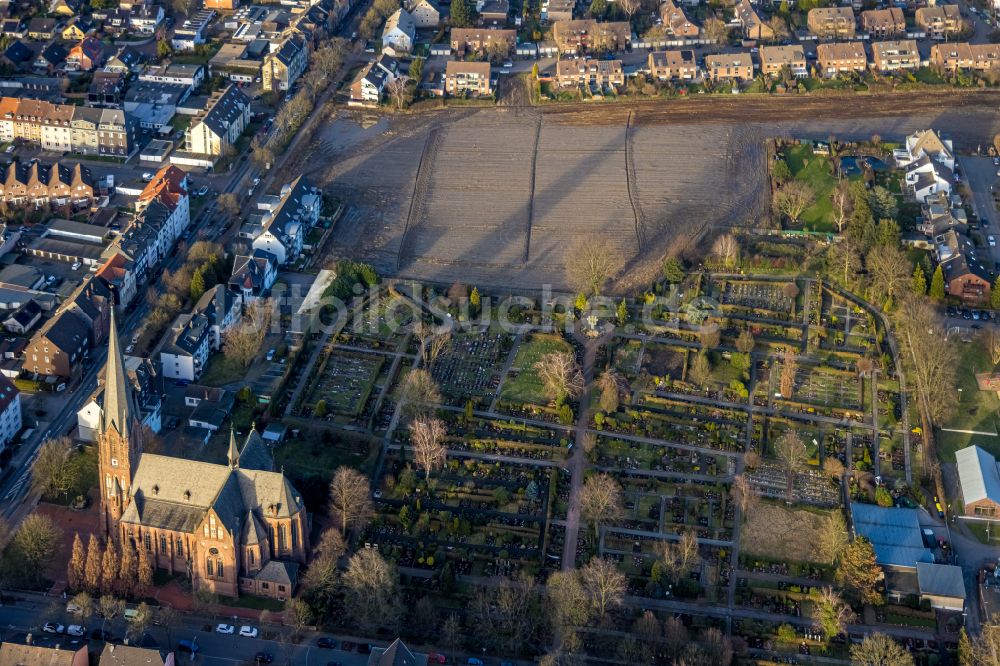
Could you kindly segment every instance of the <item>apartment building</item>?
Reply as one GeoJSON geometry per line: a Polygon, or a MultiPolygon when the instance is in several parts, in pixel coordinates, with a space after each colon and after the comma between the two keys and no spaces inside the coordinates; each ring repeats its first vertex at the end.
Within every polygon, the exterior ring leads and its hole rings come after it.
{"type": "Polygon", "coordinates": [[[459,95],[470,94],[476,96],[487,96],[493,93],[490,80],[491,76],[491,67],[489,62],[478,62],[448,61],[446,65],[445,78],[445,92],[449,95],[459,95]]]}
{"type": "Polygon", "coordinates": [[[905,35],[906,29],[905,17],[901,8],[897,7],[886,8],[888,9],[870,10],[861,12],[861,23],[862,31],[868,33],[872,39],[884,39],[898,37],[905,35]]]}
{"type": "Polygon", "coordinates": [[[761,62],[761,73],[770,76],[775,76],[781,73],[783,69],[787,67],[795,78],[804,78],[809,75],[804,52],[802,45],[796,45],[768,46],[762,46],[759,53],[761,62]]]}
{"type": "Polygon", "coordinates": [[[845,38],[854,37],[856,30],[856,22],[853,10],[850,6],[816,8],[809,10],[807,17],[807,26],[810,33],[822,38],[845,38]]]}
{"type": "Polygon", "coordinates": [[[386,87],[398,77],[398,63],[395,58],[383,54],[375,61],[370,63],[363,68],[351,85],[351,94],[350,103],[355,104],[375,105],[379,103],[386,87]]]}
{"type": "Polygon", "coordinates": [[[868,60],[863,44],[857,41],[849,42],[823,43],[817,46],[817,56],[818,66],[822,76],[827,77],[835,77],[839,74],[853,72],[865,72],[868,67],[868,60]]]}
{"type": "Polygon", "coordinates": [[[131,118],[119,109],[100,109],[70,105],[60,105],[38,100],[14,98],[1,98],[0,103],[0,136],[9,140],[18,139],[40,146],[44,150],[113,156],[126,156],[132,153],[135,135],[135,128],[131,118]]]}
{"type": "Polygon", "coordinates": [[[705,70],[707,78],[716,81],[728,80],[739,81],[747,81],[752,79],[754,74],[754,67],[751,55],[745,52],[738,53],[707,55],[705,59],[705,70]]]}
{"type": "Polygon", "coordinates": [[[514,50],[516,43],[516,30],[506,29],[458,28],[453,28],[450,33],[451,39],[451,49],[456,55],[463,56],[467,54],[481,54],[498,52],[502,55],[509,56],[514,50]]]}
{"type": "Polygon", "coordinates": [[[650,52],[647,61],[650,74],[655,78],[661,80],[692,80],[698,78],[699,74],[694,51],[690,49],[650,52]]]}
{"type": "Polygon", "coordinates": [[[610,52],[616,52],[625,48],[631,38],[631,26],[629,22],[600,22],[590,19],[558,21],[553,24],[552,35],[561,53],[610,52]]]}
{"type": "Polygon", "coordinates": [[[1000,67],[1000,45],[994,44],[971,44],[963,42],[960,43],[944,43],[934,44],[931,49],[930,63],[940,67],[950,74],[960,70],[984,72],[1000,67]]]}
{"type": "Polygon", "coordinates": [[[763,20],[757,12],[749,0],[741,0],[736,6],[736,19],[739,23],[741,27],[743,37],[747,39],[758,40],[767,40],[774,37],[774,32],[763,20]]]}
{"type": "Polygon", "coordinates": [[[279,266],[291,263],[302,251],[305,237],[318,221],[322,207],[322,193],[302,176],[284,185],[278,195],[263,196],[257,203],[258,212],[252,213],[241,227],[239,236],[251,240],[253,249],[269,253],[275,257],[279,266]]]}
{"type": "Polygon", "coordinates": [[[573,87],[581,85],[586,85],[593,88],[616,88],[624,85],[624,75],[622,61],[614,60],[578,59],[580,60],[561,60],[557,62],[556,77],[557,82],[560,87],[573,87]]]}
{"type": "Polygon", "coordinates": [[[264,91],[288,91],[305,71],[308,65],[308,49],[304,40],[299,36],[294,36],[284,40],[281,44],[276,46],[272,45],[272,51],[265,56],[261,70],[261,86],[264,91]]]}
{"type": "Polygon", "coordinates": [[[934,6],[922,7],[916,10],[915,15],[916,24],[927,32],[932,39],[942,39],[961,33],[965,26],[958,5],[936,5],[934,6]]]}
{"type": "Polygon", "coordinates": [[[8,447],[20,432],[22,427],[22,415],[20,393],[16,387],[7,377],[0,375],[0,449],[8,447]]]}
{"type": "Polygon", "coordinates": [[[194,120],[186,133],[186,150],[198,154],[220,156],[234,144],[243,133],[250,121],[250,101],[236,85],[229,85],[224,90],[213,93],[204,112],[194,120]]]}
{"type": "Polygon", "coordinates": [[[902,70],[914,70],[920,68],[920,54],[915,40],[877,41],[872,44],[872,66],[876,71],[884,73],[902,70]]]}

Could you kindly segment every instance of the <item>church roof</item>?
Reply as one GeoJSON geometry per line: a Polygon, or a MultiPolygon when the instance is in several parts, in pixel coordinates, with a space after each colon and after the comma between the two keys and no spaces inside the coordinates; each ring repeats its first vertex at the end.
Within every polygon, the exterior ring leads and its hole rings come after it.
{"type": "Polygon", "coordinates": [[[121,518],[123,522],[143,525],[148,527],[183,532],[192,532],[199,526],[203,519],[205,509],[199,507],[187,506],[172,502],[166,502],[138,496],[128,505],[121,518]]]}
{"type": "Polygon", "coordinates": [[[255,545],[263,542],[265,538],[266,532],[265,528],[255,514],[251,510],[244,524],[243,535],[243,542],[247,545],[255,545]]]}
{"type": "Polygon", "coordinates": [[[274,472],[274,461],[269,449],[258,431],[254,428],[252,429],[242,450],[239,455],[239,466],[244,469],[251,469],[274,472]]]}
{"type": "Polygon", "coordinates": [[[255,575],[256,579],[278,584],[284,584],[293,587],[297,578],[298,565],[296,563],[271,560],[260,569],[255,575]]]}

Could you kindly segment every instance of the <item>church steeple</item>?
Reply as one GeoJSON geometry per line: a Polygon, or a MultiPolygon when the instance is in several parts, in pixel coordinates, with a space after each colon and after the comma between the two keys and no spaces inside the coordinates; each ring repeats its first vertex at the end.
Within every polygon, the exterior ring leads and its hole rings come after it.
{"type": "Polygon", "coordinates": [[[228,454],[228,461],[231,469],[235,469],[239,467],[239,451],[236,442],[234,429],[231,426],[231,433],[228,454]]]}
{"type": "Polygon", "coordinates": [[[113,427],[120,436],[127,437],[131,423],[131,419],[137,416],[130,387],[127,382],[123,356],[120,349],[120,345],[114,311],[112,311],[110,325],[108,355],[105,373],[104,399],[101,430],[105,432],[113,427]]]}

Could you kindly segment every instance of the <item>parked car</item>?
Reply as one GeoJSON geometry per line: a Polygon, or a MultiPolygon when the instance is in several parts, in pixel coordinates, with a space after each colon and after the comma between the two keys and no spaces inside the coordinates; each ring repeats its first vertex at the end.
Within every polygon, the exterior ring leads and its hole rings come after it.
{"type": "Polygon", "coordinates": [[[64,633],[65,629],[63,625],[55,623],[47,623],[42,627],[42,631],[46,633],[60,634],[64,633]]]}
{"type": "Polygon", "coordinates": [[[467,666],[483,666],[483,661],[477,658],[471,657],[473,658],[468,658],[467,662],[467,666]]]}
{"type": "Polygon", "coordinates": [[[270,348],[272,349],[269,349],[266,355],[266,359],[267,361],[271,361],[273,360],[276,353],[276,349],[274,348],[270,348]]]}
{"type": "Polygon", "coordinates": [[[321,648],[331,649],[335,649],[337,646],[337,642],[335,639],[327,637],[322,637],[317,640],[317,646],[321,648]]]}
{"type": "Polygon", "coordinates": [[[82,637],[86,635],[86,628],[80,625],[69,625],[66,631],[67,635],[78,637],[82,637]]]}
{"type": "Polygon", "coordinates": [[[134,351],[135,347],[135,344],[131,344],[126,347],[125,352],[126,354],[130,354],[134,351]]]}
{"type": "Polygon", "coordinates": [[[445,655],[436,652],[432,652],[428,654],[428,663],[446,664],[446,659],[445,655]]]}
{"type": "Polygon", "coordinates": [[[988,235],[987,239],[990,246],[991,247],[996,247],[996,240],[994,236],[992,235],[988,235]]]}
{"type": "Polygon", "coordinates": [[[216,631],[217,633],[222,634],[231,635],[235,633],[235,626],[223,623],[217,624],[216,631]]]}
{"type": "Polygon", "coordinates": [[[150,172],[146,172],[142,174],[142,180],[145,182],[149,182],[154,178],[154,174],[150,172]]]}
{"type": "Polygon", "coordinates": [[[257,628],[249,625],[245,625],[240,627],[239,635],[243,637],[253,638],[257,638],[259,633],[257,628]]]}
{"type": "Polygon", "coordinates": [[[198,189],[196,193],[198,197],[204,196],[208,193],[209,189],[207,185],[203,185],[202,187],[198,189]]]}

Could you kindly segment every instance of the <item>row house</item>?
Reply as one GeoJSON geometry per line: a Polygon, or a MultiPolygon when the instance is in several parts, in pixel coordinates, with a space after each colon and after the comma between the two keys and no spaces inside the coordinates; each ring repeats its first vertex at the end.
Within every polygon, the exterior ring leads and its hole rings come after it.
{"type": "Polygon", "coordinates": [[[708,78],[714,81],[748,81],[754,78],[754,65],[751,54],[744,52],[725,54],[705,55],[705,71],[708,78]]]}
{"type": "Polygon", "coordinates": [[[921,58],[915,40],[898,40],[896,41],[881,41],[872,43],[872,65],[875,70],[884,73],[905,70],[917,70],[920,66],[921,58]]]}
{"type": "Polygon", "coordinates": [[[559,87],[573,87],[581,85],[599,89],[610,88],[617,88],[624,85],[624,75],[622,61],[618,60],[598,60],[589,59],[560,60],[557,64],[556,79],[559,87]]]}
{"type": "Polygon", "coordinates": [[[944,39],[962,32],[965,27],[958,5],[935,5],[937,6],[922,7],[916,10],[915,15],[916,24],[925,31],[933,39],[944,39]]]}
{"type": "Polygon", "coordinates": [[[121,110],[60,105],[38,100],[11,98],[1,98],[0,103],[0,137],[10,140],[19,139],[54,152],[73,152],[90,155],[125,156],[131,154],[135,139],[135,127],[130,117],[121,110]]]}
{"type": "Polygon", "coordinates": [[[220,156],[228,147],[233,145],[243,133],[250,121],[250,101],[236,85],[229,85],[224,90],[213,93],[204,112],[192,122],[186,133],[186,150],[198,154],[220,156]]]}
{"type": "Polygon", "coordinates": [[[807,26],[810,33],[821,38],[849,38],[854,36],[856,31],[856,22],[852,7],[847,6],[827,7],[810,9],[807,15],[807,26]]]}
{"type": "Polygon", "coordinates": [[[166,332],[163,343],[160,348],[160,359],[163,376],[170,379],[191,382],[198,381],[206,365],[210,352],[211,324],[207,316],[199,313],[185,313],[177,316],[166,332]]]}
{"type": "Polygon", "coordinates": [[[258,213],[252,214],[240,230],[240,236],[251,240],[253,249],[265,251],[275,256],[279,265],[287,265],[297,258],[302,251],[305,237],[318,221],[322,208],[322,193],[302,176],[283,186],[279,195],[264,196],[257,203],[258,213]]]}
{"type": "Polygon", "coordinates": [[[906,31],[906,22],[902,9],[895,7],[886,9],[868,10],[861,12],[861,29],[873,38],[884,39],[904,36],[906,31]]]}
{"type": "Polygon", "coordinates": [[[804,51],[802,45],[763,46],[760,49],[761,73],[770,76],[777,76],[787,67],[791,74],[796,78],[804,78],[808,76],[807,66],[804,51]]]}
{"type": "Polygon", "coordinates": [[[949,73],[965,70],[984,72],[1000,67],[1000,45],[992,44],[972,44],[964,43],[944,43],[934,44],[931,49],[930,62],[949,73]]]}
{"type": "Polygon", "coordinates": [[[667,51],[651,52],[648,57],[648,68],[652,77],[661,80],[693,80],[699,77],[694,50],[688,49],[667,51]]]}
{"type": "Polygon", "coordinates": [[[447,61],[444,81],[446,94],[454,96],[468,94],[475,96],[487,96],[493,93],[491,82],[491,66],[489,62],[479,62],[447,61]]]}
{"type": "Polygon", "coordinates": [[[561,53],[610,52],[617,52],[623,50],[630,43],[631,35],[631,26],[629,22],[600,22],[590,19],[558,21],[553,24],[552,35],[561,53]]]}
{"type": "Polygon", "coordinates": [[[137,211],[141,214],[145,208],[155,201],[164,205],[170,212],[164,227],[165,242],[168,247],[172,246],[187,229],[190,222],[190,198],[188,192],[187,173],[173,165],[166,165],[160,169],[146,185],[135,204],[137,211]]]}
{"type": "Polygon", "coordinates": [[[89,168],[78,163],[73,164],[60,162],[50,165],[44,165],[36,161],[26,164],[15,161],[0,170],[0,199],[10,205],[19,205],[32,204],[36,206],[55,205],[89,206],[94,198],[94,181],[89,168]]]}
{"type": "Polygon", "coordinates": [[[700,28],[689,19],[683,10],[675,4],[673,0],[665,0],[660,6],[660,16],[663,26],[669,35],[678,38],[697,38],[700,33],[700,28]]]}
{"type": "Polygon", "coordinates": [[[736,7],[736,20],[740,24],[742,34],[745,39],[758,40],[768,40],[774,38],[774,32],[759,15],[749,0],[740,0],[736,7]]]}
{"type": "Polygon", "coordinates": [[[95,276],[106,284],[114,296],[116,306],[123,309],[131,304],[138,292],[138,287],[135,260],[117,245],[109,248],[109,255],[106,260],[96,271],[95,276]]]}
{"type": "Polygon", "coordinates": [[[822,76],[829,77],[835,77],[843,73],[857,72],[864,73],[868,67],[868,59],[863,43],[856,41],[849,42],[823,43],[817,46],[817,61],[822,76]]]}
{"type": "Polygon", "coordinates": [[[506,29],[459,28],[453,28],[450,34],[452,51],[459,56],[464,56],[470,54],[484,55],[489,54],[497,54],[507,57],[513,52],[516,45],[516,30],[506,29]]]}

